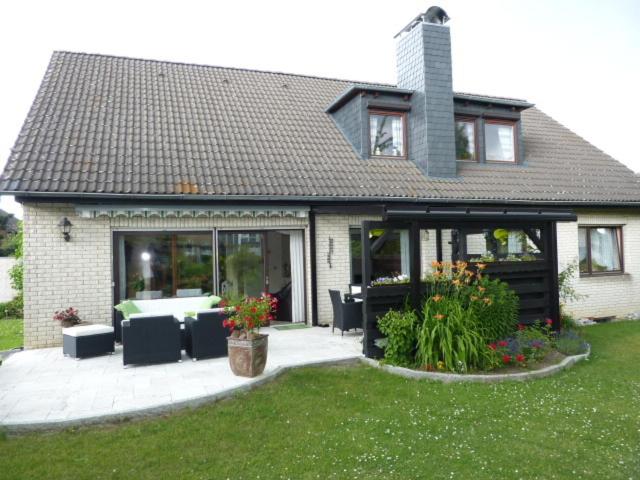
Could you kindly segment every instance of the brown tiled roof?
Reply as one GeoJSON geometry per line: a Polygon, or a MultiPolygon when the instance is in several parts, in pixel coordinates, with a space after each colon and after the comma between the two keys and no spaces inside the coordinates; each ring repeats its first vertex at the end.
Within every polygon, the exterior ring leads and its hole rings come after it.
{"type": "Polygon", "coordinates": [[[640,202],[640,182],[633,172],[533,107],[522,113],[526,163],[522,166],[460,163],[457,179],[428,179],[409,160],[387,159],[360,160],[324,109],[354,82],[316,77],[56,51],[0,180],[0,190],[27,196],[40,193],[72,195],[81,194],[168,195],[217,198],[228,195],[254,197],[336,197],[534,201],[607,203],[640,202]]]}

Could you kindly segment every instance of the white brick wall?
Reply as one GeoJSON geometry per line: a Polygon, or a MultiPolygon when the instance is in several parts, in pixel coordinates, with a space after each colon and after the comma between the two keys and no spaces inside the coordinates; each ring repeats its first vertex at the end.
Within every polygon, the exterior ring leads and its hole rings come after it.
{"type": "Polygon", "coordinates": [[[640,310],[640,212],[627,210],[596,211],[590,210],[577,210],[578,222],[564,223],[558,223],[557,228],[558,251],[559,269],[561,270],[569,263],[578,259],[578,225],[595,225],[599,226],[616,225],[623,225],[623,244],[625,275],[581,277],[575,278],[573,282],[576,291],[587,297],[567,306],[568,310],[577,317],[591,316],[595,317],[615,315],[621,315],[640,310]]]}
{"type": "MultiPolygon", "coordinates": [[[[61,328],[51,319],[55,310],[72,306],[78,308],[82,319],[94,323],[112,324],[112,286],[113,276],[112,259],[112,231],[117,230],[211,230],[215,228],[251,229],[272,228],[305,229],[305,251],[310,252],[309,237],[307,233],[308,220],[303,218],[148,218],[105,217],[86,219],[78,217],[72,205],[33,203],[24,205],[25,321],[25,348],[61,345],[61,328]],[[73,223],[70,242],[65,242],[57,224],[64,215],[73,223]]],[[[307,319],[311,318],[310,281],[310,262],[307,254],[306,275],[307,319]]]]}

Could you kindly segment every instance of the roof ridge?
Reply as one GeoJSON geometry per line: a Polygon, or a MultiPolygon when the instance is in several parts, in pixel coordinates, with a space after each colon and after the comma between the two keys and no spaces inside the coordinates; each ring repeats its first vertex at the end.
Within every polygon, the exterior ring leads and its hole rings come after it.
{"type": "Polygon", "coordinates": [[[365,81],[331,77],[326,77],[315,75],[295,73],[291,73],[273,70],[264,70],[248,68],[223,66],[189,62],[182,62],[178,61],[153,59],[120,55],[71,51],[67,50],[54,50],[52,55],[59,54],[66,54],[119,59],[141,61],[165,64],[186,66],[208,68],[259,73],[299,77],[348,83],[378,86],[382,86],[397,87],[397,85],[390,83],[365,81]]]}

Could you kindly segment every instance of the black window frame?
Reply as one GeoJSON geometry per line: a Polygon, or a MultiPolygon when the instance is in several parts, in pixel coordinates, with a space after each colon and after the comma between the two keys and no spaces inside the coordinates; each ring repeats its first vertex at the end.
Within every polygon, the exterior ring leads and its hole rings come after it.
{"type": "Polygon", "coordinates": [[[587,270],[583,271],[579,264],[578,267],[580,277],[607,276],[623,275],[625,273],[624,258],[624,242],[623,225],[578,225],[578,233],[581,229],[585,229],[586,233],[587,265],[587,270]],[[591,248],[591,230],[598,229],[600,228],[611,229],[616,229],[616,238],[618,242],[618,254],[620,267],[618,270],[600,271],[593,271],[592,265],[591,248]]]}

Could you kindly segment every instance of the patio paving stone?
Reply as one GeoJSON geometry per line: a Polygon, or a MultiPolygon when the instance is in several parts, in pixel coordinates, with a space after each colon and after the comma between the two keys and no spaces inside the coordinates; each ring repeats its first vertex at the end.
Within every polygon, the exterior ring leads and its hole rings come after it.
{"type": "Polygon", "coordinates": [[[226,394],[234,388],[248,387],[282,368],[315,363],[358,359],[362,357],[361,335],[352,333],[342,337],[338,332],[332,334],[329,328],[316,328],[284,330],[264,329],[269,335],[269,354],[264,376],[253,379],[233,376],[226,358],[193,361],[183,353],[181,362],[124,368],[122,364],[122,347],[117,346],[115,354],[80,360],[64,357],[61,348],[27,350],[11,355],[0,368],[0,425],[11,429],[30,428],[52,428],[79,423],[89,423],[127,416],[145,415],[150,411],[169,411],[179,406],[201,403],[204,399],[226,394]]]}

